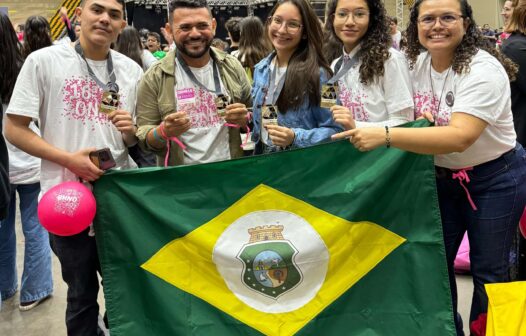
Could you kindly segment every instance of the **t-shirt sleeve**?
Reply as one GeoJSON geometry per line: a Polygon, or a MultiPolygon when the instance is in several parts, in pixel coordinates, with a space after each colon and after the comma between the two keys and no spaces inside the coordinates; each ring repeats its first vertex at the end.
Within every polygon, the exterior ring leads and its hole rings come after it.
{"type": "Polygon", "coordinates": [[[391,49],[392,56],[385,62],[385,73],[382,79],[386,105],[389,115],[406,119],[409,121],[413,119],[413,93],[407,61],[403,55],[391,49]],[[398,115],[402,113],[405,115],[398,115]]]}
{"type": "Polygon", "coordinates": [[[509,86],[509,81],[503,69],[499,69],[498,65],[491,62],[483,62],[472,63],[470,72],[461,76],[456,84],[455,93],[455,101],[452,107],[452,113],[461,112],[469,114],[479,118],[490,124],[494,125],[499,117],[497,113],[502,110],[503,99],[509,99],[509,97],[503,97],[503,92],[506,92],[506,86],[509,86]]]}
{"type": "Polygon", "coordinates": [[[37,120],[39,117],[40,104],[42,100],[41,79],[40,66],[35,58],[30,55],[26,60],[22,67],[16,82],[12,96],[6,113],[30,117],[37,120]]]}

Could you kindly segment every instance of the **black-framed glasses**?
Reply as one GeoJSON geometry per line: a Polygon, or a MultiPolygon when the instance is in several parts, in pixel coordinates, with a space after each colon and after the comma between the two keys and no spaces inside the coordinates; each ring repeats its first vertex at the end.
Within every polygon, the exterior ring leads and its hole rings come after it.
{"type": "Polygon", "coordinates": [[[211,30],[212,26],[211,23],[205,22],[201,22],[194,25],[190,24],[182,24],[176,27],[176,31],[177,30],[184,32],[190,32],[192,31],[194,27],[199,31],[207,31],[211,30]]]}
{"type": "Polygon", "coordinates": [[[466,18],[462,15],[455,14],[449,13],[438,16],[430,15],[425,15],[421,17],[417,20],[420,25],[424,28],[429,28],[433,27],[436,23],[437,19],[438,19],[441,25],[444,26],[450,26],[454,24],[458,21],[458,20],[466,18]]]}
{"type": "Polygon", "coordinates": [[[340,10],[336,12],[333,14],[333,18],[334,22],[338,23],[344,23],[352,16],[354,22],[360,23],[365,21],[369,17],[370,13],[368,10],[364,9],[356,9],[352,11],[348,10],[340,10]]]}
{"type": "Polygon", "coordinates": [[[290,34],[295,34],[299,32],[299,31],[303,26],[301,23],[295,20],[285,20],[282,18],[278,16],[272,16],[268,18],[269,25],[276,29],[280,29],[284,24],[286,31],[290,34]]]}

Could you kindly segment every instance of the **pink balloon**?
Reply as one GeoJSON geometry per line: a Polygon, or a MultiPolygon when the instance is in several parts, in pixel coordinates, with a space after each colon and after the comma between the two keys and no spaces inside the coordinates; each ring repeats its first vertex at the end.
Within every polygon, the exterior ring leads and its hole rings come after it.
{"type": "Polygon", "coordinates": [[[526,206],[524,210],[524,211],[521,217],[519,225],[520,230],[524,238],[526,239],[526,206]]]}
{"type": "Polygon", "coordinates": [[[41,199],[38,205],[38,217],[42,226],[51,233],[62,236],[69,236],[77,234],[81,232],[87,228],[93,220],[96,212],[96,202],[92,193],[86,186],[79,182],[70,181],[59,184],[48,190],[41,199]]]}

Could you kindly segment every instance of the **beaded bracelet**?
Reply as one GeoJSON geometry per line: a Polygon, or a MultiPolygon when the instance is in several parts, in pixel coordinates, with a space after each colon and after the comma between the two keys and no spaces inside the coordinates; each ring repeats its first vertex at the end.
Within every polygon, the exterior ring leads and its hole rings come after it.
{"type": "Polygon", "coordinates": [[[166,140],[160,137],[157,131],[157,127],[153,128],[153,135],[154,139],[158,140],[157,141],[165,143],[166,141],[166,140]]]}

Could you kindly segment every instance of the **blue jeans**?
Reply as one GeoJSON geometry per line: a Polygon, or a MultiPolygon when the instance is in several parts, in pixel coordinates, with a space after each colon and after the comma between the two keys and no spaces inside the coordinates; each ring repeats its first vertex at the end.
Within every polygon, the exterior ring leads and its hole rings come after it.
{"type": "Polygon", "coordinates": [[[19,197],[22,227],[25,239],[24,265],[21,283],[20,302],[27,302],[37,300],[50,295],[53,291],[51,256],[48,233],[40,224],[37,215],[38,195],[40,191],[40,183],[24,185],[11,185],[11,200],[9,205],[7,218],[0,222],[0,293],[3,300],[10,298],[17,292],[18,282],[16,260],[16,243],[15,228],[16,200],[15,193],[18,192],[19,197]]]}
{"type": "MultiPolygon", "coordinates": [[[[488,300],[483,284],[509,281],[509,257],[513,237],[517,229],[519,220],[526,203],[526,152],[519,143],[515,148],[496,159],[474,167],[468,174],[471,182],[464,184],[468,189],[474,203],[478,210],[473,210],[468,200],[466,192],[457,180],[452,179],[452,171],[437,167],[437,187],[441,212],[446,253],[455,317],[457,316],[457,292],[453,266],[455,258],[464,234],[467,230],[470,243],[470,257],[474,286],[470,317],[470,323],[478,318],[479,314],[487,312],[488,300]]],[[[457,333],[462,335],[461,320],[456,317],[457,333]]]]}

